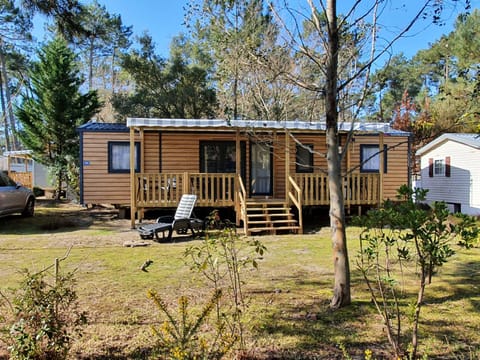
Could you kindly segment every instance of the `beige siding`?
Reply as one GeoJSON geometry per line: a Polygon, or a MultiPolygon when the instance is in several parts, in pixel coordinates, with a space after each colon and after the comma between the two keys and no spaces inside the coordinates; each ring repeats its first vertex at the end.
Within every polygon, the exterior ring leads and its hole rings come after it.
{"type": "MultiPolygon", "coordinates": [[[[201,141],[235,141],[235,132],[205,132],[145,131],[143,136],[145,152],[143,159],[144,173],[171,173],[200,172],[200,156],[199,145],[201,141]]],[[[83,160],[90,164],[83,167],[83,199],[85,204],[111,203],[128,205],[130,201],[130,174],[108,174],[108,141],[129,141],[129,133],[83,132],[83,160]]],[[[407,155],[408,145],[406,137],[384,136],[384,142],[389,148],[387,155],[388,163],[383,185],[384,197],[394,199],[399,186],[408,183],[408,160],[407,155]]],[[[245,186],[248,193],[250,181],[249,150],[251,141],[262,141],[269,140],[273,146],[273,173],[274,181],[273,186],[274,196],[280,198],[285,197],[286,178],[285,159],[285,134],[280,133],[269,138],[258,135],[249,139],[244,133],[240,140],[246,142],[246,157],[247,161],[245,186]]],[[[313,161],[315,173],[326,173],[327,169],[326,152],[326,143],[324,134],[296,134],[295,139],[304,144],[312,144],[314,151],[313,161]]],[[[379,144],[379,136],[356,136],[354,141],[349,147],[348,154],[342,162],[342,173],[347,174],[347,167],[355,173],[360,173],[360,144],[379,144]]],[[[290,139],[290,162],[289,171],[292,176],[295,172],[296,147],[294,139],[290,139]]],[[[136,140],[140,141],[140,136],[136,133],[136,140]]]]}
{"type": "MultiPolygon", "coordinates": [[[[181,133],[163,132],[161,135],[161,172],[200,172],[200,150],[199,146],[201,141],[235,141],[235,133],[196,133],[191,132],[187,133],[181,133]]],[[[246,137],[241,137],[240,141],[246,141],[246,137]]],[[[247,141],[247,159],[249,144],[247,141]]],[[[249,170],[247,166],[247,178],[249,170]]]]}
{"type": "MultiPolygon", "coordinates": [[[[124,174],[113,174],[108,172],[108,141],[129,141],[129,132],[118,133],[110,132],[83,132],[83,162],[89,164],[83,166],[83,204],[109,204],[130,205],[130,176],[128,173],[124,174]]],[[[139,138],[137,135],[136,139],[138,142],[139,138]]]]}
{"type": "Polygon", "coordinates": [[[145,132],[144,137],[144,145],[145,149],[144,160],[144,166],[145,172],[149,172],[154,173],[160,172],[160,136],[158,132],[145,132]]]}
{"type": "MultiPolygon", "coordinates": [[[[384,199],[391,198],[393,201],[396,197],[398,188],[402,185],[408,184],[408,137],[388,136],[384,136],[384,143],[387,147],[387,171],[383,176],[383,191],[384,199]]],[[[360,165],[360,144],[379,144],[379,136],[357,136],[352,147],[350,149],[351,168],[358,167],[353,171],[357,173],[360,172],[359,163],[360,165]]]]}

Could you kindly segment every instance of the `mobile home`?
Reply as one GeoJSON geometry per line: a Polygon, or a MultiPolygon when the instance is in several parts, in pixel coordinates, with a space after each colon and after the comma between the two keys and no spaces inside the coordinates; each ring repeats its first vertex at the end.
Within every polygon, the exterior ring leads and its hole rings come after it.
{"type": "Polygon", "coordinates": [[[445,201],[452,212],[460,212],[471,215],[480,215],[480,135],[469,133],[445,133],[419,149],[416,154],[420,157],[421,169],[421,179],[418,186],[428,190],[427,199],[428,204],[437,201],[445,201]]]}
{"type": "MultiPolygon", "coordinates": [[[[243,222],[246,232],[286,229],[302,231],[302,208],[312,206],[329,206],[327,174],[325,123],[294,121],[266,121],[187,119],[158,119],[128,118],[126,124],[88,123],[79,128],[81,140],[81,202],[86,205],[108,203],[132,208],[132,227],[135,222],[135,212],[140,220],[144,210],[152,208],[175,207],[183,193],[197,194],[197,207],[230,207],[235,210],[237,223],[243,222]]],[[[384,199],[395,197],[399,186],[409,182],[409,134],[391,128],[388,124],[378,123],[353,125],[354,135],[346,148],[346,140],[353,124],[347,123],[339,128],[340,150],[344,155],[342,162],[345,203],[347,207],[376,206],[384,199]]]]}

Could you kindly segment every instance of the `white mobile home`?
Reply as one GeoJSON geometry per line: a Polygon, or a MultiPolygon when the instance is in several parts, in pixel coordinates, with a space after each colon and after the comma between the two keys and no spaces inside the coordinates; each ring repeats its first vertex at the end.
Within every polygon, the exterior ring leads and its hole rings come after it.
{"type": "Polygon", "coordinates": [[[471,215],[480,215],[480,135],[476,134],[456,133],[446,133],[419,149],[416,155],[420,157],[421,169],[421,179],[419,187],[429,190],[427,197],[428,204],[437,201],[445,201],[452,212],[460,212],[471,215]]]}

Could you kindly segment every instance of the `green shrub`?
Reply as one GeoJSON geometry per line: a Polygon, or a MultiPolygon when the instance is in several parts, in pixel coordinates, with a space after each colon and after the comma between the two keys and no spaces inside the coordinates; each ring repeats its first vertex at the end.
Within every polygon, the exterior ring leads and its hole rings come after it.
{"type": "Polygon", "coordinates": [[[242,271],[248,267],[258,268],[258,261],[266,250],[265,246],[257,239],[252,240],[240,239],[233,224],[218,220],[214,211],[206,225],[206,238],[200,245],[187,248],[185,255],[186,263],[196,272],[202,275],[211,285],[214,291],[220,291],[224,294],[223,302],[217,301],[216,308],[217,320],[225,323],[231,334],[230,337],[238,340],[240,344],[239,349],[244,350],[244,319],[247,309],[246,295],[243,289],[245,282],[242,277],[242,271]]]}
{"type": "Polygon", "coordinates": [[[430,284],[439,267],[443,266],[455,253],[453,246],[457,244],[466,248],[472,247],[478,238],[478,230],[474,218],[462,215],[456,217],[450,214],[445,203],[435,202],[430,209],[426,209],[415,202],[424,200],[427,191],[422,189],[413,190],[403,185],[398,192],[399,203],[386,201],[381,208],[369,211],[366,216],[362,217],[357,223],[364,228],[360,236],[360,252],[357,264],[369,289],[373,303],[382,319],[386,330],[385,332],[392,349],[393,355],[397,358],[407,355],[412,359],[416,359],[419,340],[419,328],[421,308],[424,302],[426,287],[430,284]],[[402,292],[399,286],[405,267],[418,268],[417,294],[410,297],[402,292]],[[407,302],[412,305],[406,309],[401,305],[407,302]],[[409,324],[407,332],[404,322],[409,324]],[[406,340],[409,333],[410,340],[406,340]]]}
{"type": "Polygon", "coordinates": [[[32,274],[25,270],[25,276],[18,289],[13,292],[13,297],[11,301],[3,295],[4,302],[8,305],[10,312],[4,316],[5,324],[2,329],[2,338],[8,345],[11,359],[65,359],[75,336],[80,336],[82,327],[86,322],[86,314],[78,310],[77,296],[74,287],[75,281],[72,273],[51,275],[46,271],[32,274]]]}
{"type": "Polygon", "coordinates": [[[229,337],[222,322],[214,321],[210,321],[210,315],[221,296],[221,291],[215,291],[213,295],[198,314],[195,314],[193,310],[189,308],[189,299],[185,296],[181,296],[178,301],[178,313],[174,314],[168,307],[159,294],[149,289],[148,296],[155,304],[160,313],[164,315],[165,319],[159,327],[152,326],[152,330],[155,337],[155,342],[153,350],[153,354],[154,358],[183,360],[192,359],[221,359],[231,348],[236,340],[229,337]]]}

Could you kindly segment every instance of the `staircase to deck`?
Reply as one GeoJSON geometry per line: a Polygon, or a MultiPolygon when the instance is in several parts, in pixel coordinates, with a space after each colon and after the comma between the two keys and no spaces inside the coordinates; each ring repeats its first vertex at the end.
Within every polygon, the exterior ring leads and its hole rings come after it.
{"type": "Polygon", "coordinates": [[[278,232],[292,232],[296,233],[302,230],[300,226],[299,226],[295,216],[292,212],[290,207],[284,200],[264,199],[247,199],[245,204],[244,223],[245,235],[251,235],[264,233],[275,234],[278,232]]]}

